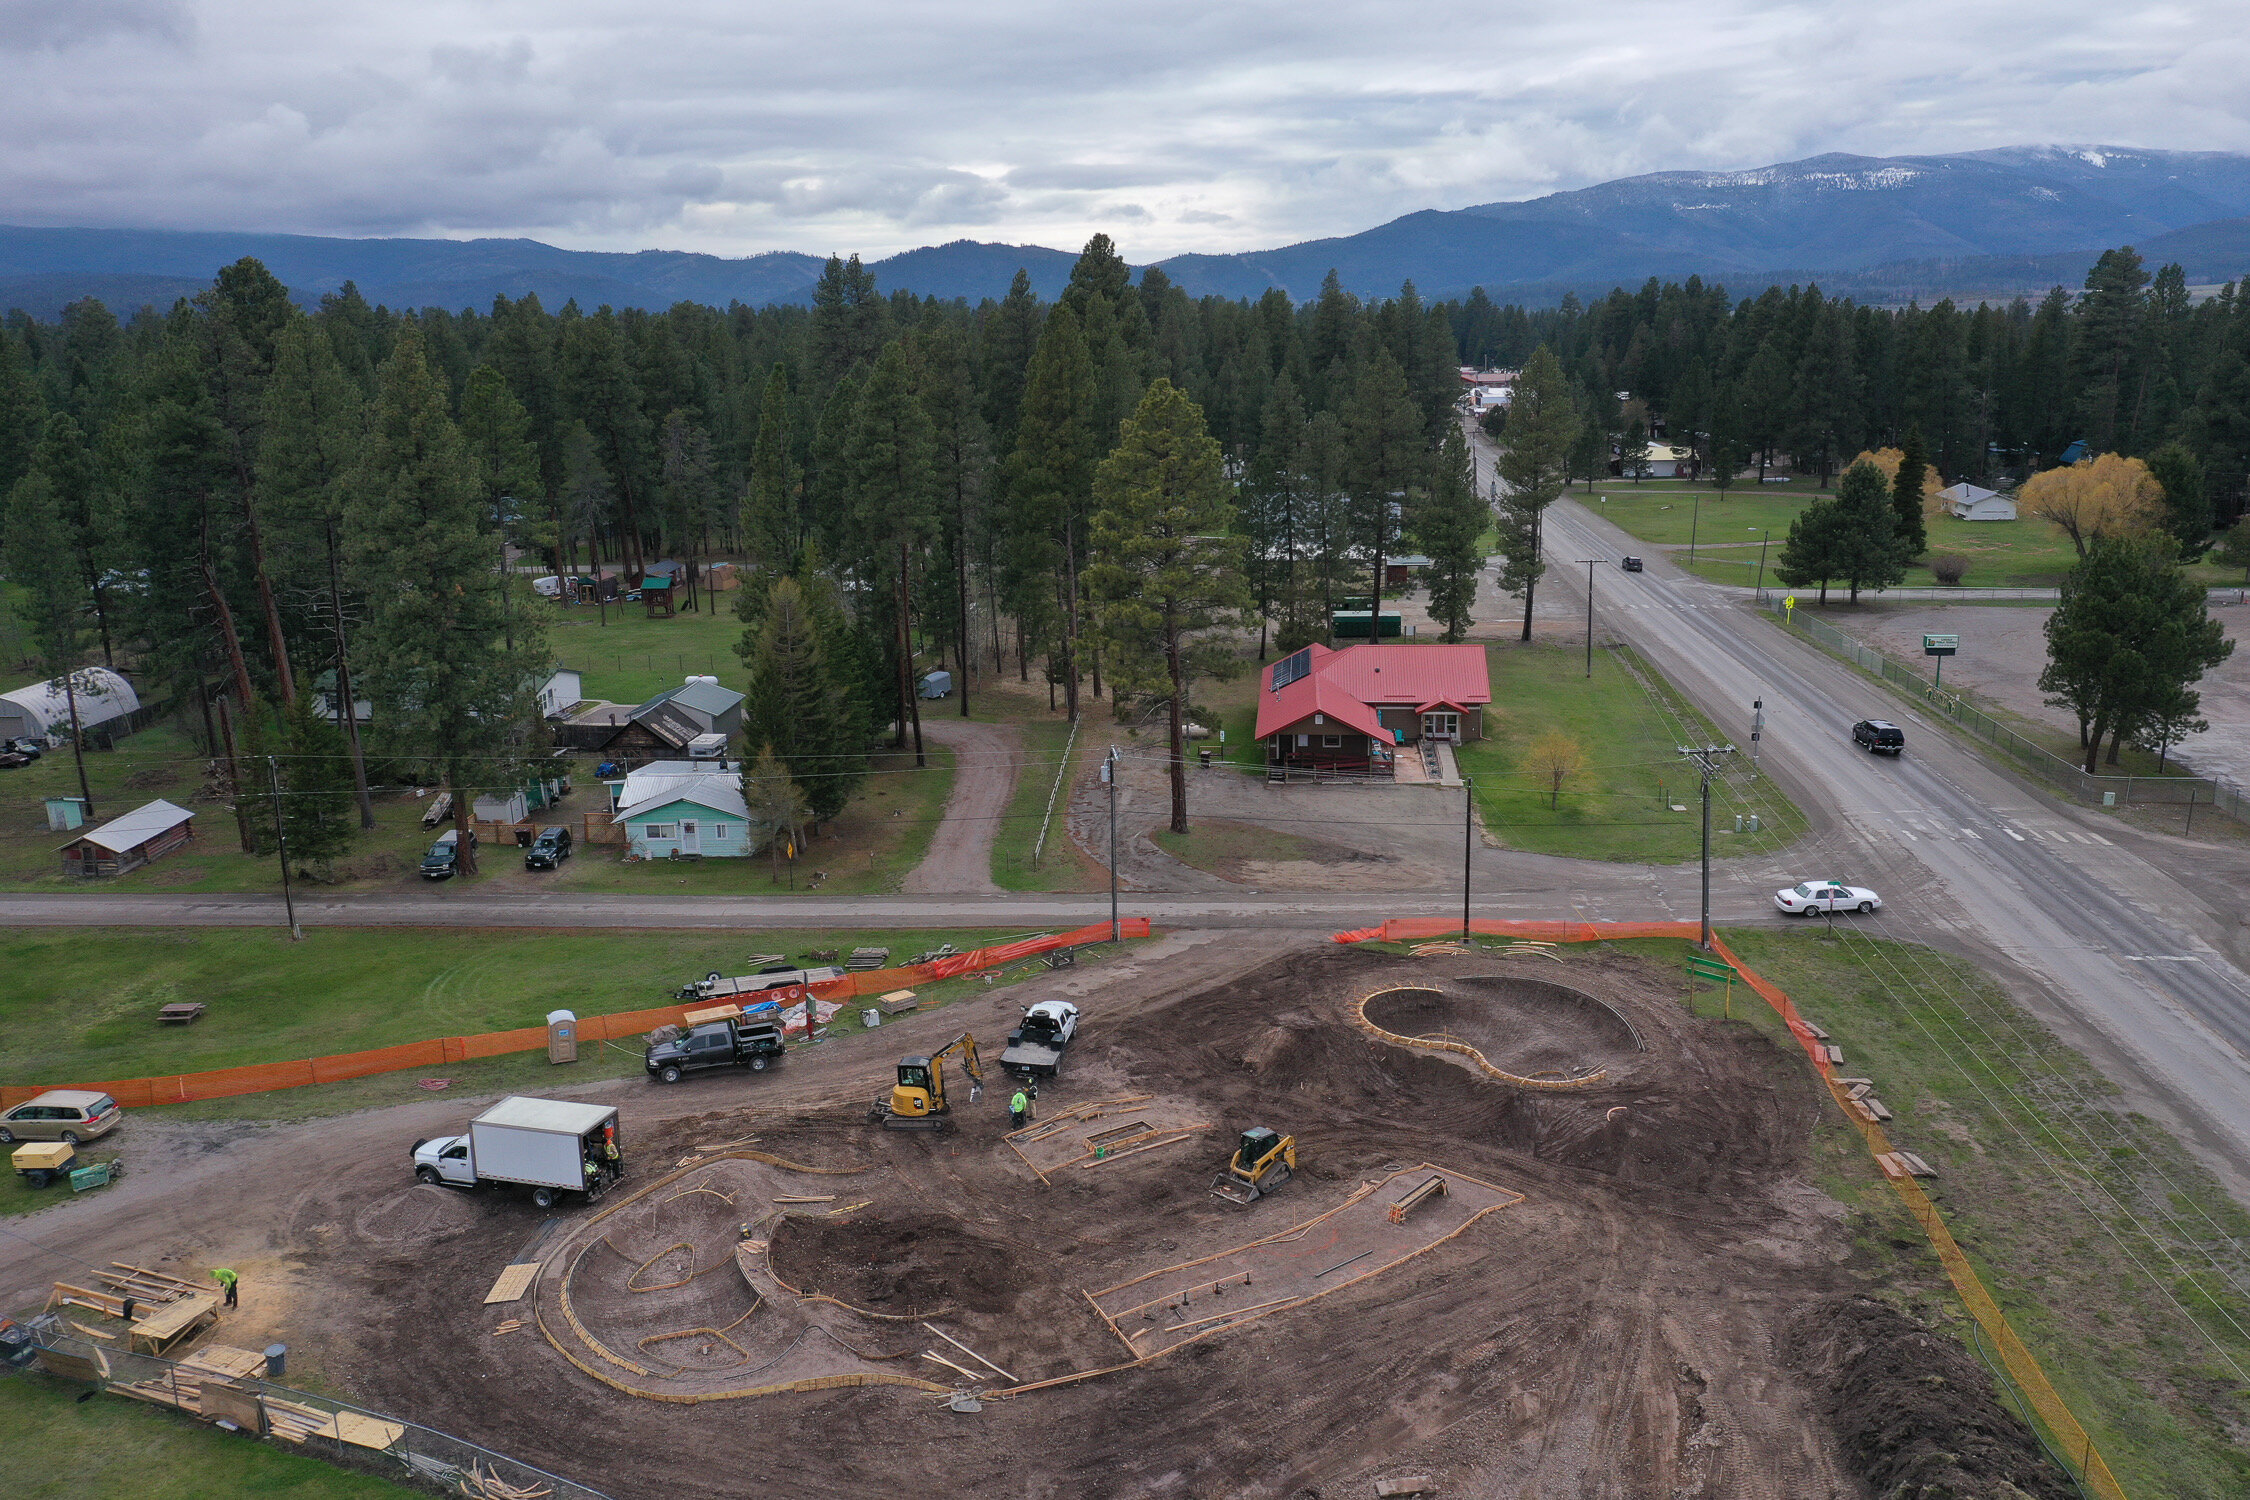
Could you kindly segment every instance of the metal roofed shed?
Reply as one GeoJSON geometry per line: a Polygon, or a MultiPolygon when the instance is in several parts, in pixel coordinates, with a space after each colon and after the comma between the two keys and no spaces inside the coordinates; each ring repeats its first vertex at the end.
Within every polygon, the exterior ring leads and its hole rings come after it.
{"type": "MultiPolygon", "coordinates": [[[[58,678],[0,694],[0,740],[22,737],[35,738],[70,731],[72,691],[58,678]]],[[[82,731],[129,717],[141,707],[136,691],[124,677],[104,667],[85,667],[74,673],[77,720],[82,731]]]]}
{"type": "Polygon", "coordinates": [[[126,873],[174,851],[191,840],[193,812],[161,798],[120,817],[84,832],[60,849],[64,874],[88,878],[126,873]]]}

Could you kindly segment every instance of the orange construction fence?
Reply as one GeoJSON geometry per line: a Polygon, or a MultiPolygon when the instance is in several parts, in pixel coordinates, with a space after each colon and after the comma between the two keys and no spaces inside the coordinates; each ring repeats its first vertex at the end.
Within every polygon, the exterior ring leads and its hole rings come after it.
{"type": "MultiPolygon", "coordinates": [[[[1972,1316],[1994,1343],[2010,1373],[2068,1460],[2076,1464],[2085,1486],[2104,1500],[2125,1500],[2125,1492],[2087,1432],[2052,1385],[2036,1357],[2020,1339],[1915,1178],[1895,1163],[1894,1149],[1882,1127],[1849,1106],[1847,1091],[1823,1043],[1784,991],[1747,967],[1715,933],[1712,947],[1780,1017],[1811,1062],[1847,1120],[1861,1133],[1883,1176],[1918,1221],[1972,1316]]],[[[1696,922],[1602,922],[1477,919],[1470,924],[1472,933],[1539,941],[1572,942],[1641,938],[1701,939],[1696,922]]],[[[1461,922],[1430,918],[1391,919],[1378,926],[1334,934],[1336,942],[1425,940],[1460,934],[1461,922]]]]}
{"type": "MultiPolygon", "coordinates": [[[[74,1088],[106,1092],[124,1107],[144,1107],[271,1091],[543,1049],[548,1043],[544,1025],[491,1033],[430,1039],[360,1052],[161,1077],[0,1086],[0,1108],[13,1107],[50,1088],[74,1088]]],[[[768,992],[765,997],[793,1005],[809,995],[834,1002],[929,983],[1003,965],[1044,952],[1109,940],[1110,924],[1105,921],[1062,934],[1029,938],[961,953],[921,965],[848,974],[835,981],[768,992]]],[[[685,1002],[636,1011],[581,1018],[576,1025],[581,1041],[601,1041],[635,1037],[664,1024],[678,1023],[687,1010],[701,1008],[702,1002],[685,1002]]],[[[1123,937],[1147,937],[1151,931],[1148,918],[1131,918],[1121,923],[1123,937]]]]}

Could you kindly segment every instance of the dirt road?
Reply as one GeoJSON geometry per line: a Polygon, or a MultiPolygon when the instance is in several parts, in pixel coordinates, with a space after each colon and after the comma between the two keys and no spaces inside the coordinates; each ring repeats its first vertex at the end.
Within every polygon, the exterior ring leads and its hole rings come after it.
{"type": "Polygon", "coordinates": [[[953,752],[956,776],[944,816],[921,863],[903,879],[903,892],[996,894],[1001,889],[991,878],[992,845],[1015,788],[1021,736],[1017,727],[932,716],[921,725],[925,738],[953,752]]]}

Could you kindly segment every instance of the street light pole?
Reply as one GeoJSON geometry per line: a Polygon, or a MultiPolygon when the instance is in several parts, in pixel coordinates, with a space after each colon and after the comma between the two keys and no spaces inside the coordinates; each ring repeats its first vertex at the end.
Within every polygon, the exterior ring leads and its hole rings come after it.
{"type": "Polygon", "coordinates": [[[1110,909],[1113,944],[1121,942],[1121,924],[1119,914],[1119,883],[1117,859],[1116,772],[1118,756],[1117,749],[1113,744],[1103,765],[1103,778],[1108,787],[1110,909]]]}
{"type": "Polygon", "coordinates": [[[1770,528],[1749,527],[1745,529],[1757,530],[1761,531],[1761,547],[1758,576],[1755,593],[1756,603],[1763,605],[1763,573],[1766,561],[1767,546],[1770,541],[1770,528]]]}
{"type": "Polygon", "coordinates": [[[1706,952],[1712,950],[1711,901],[1711,785],[1721,758],[1734,753],[1733,745],[1707,745],[1699,747],[1679,746],[1679,754],[1698,763],[1701,781],[1701,866],[1700,945],[1706,952]]]}
{"type": "Polygon", "coordinates": [[[1465,942],[1471,937],[1471,880],[1474,825],[1473,779],[1464,777],[1463,781],[1464,797],[1463,908],[1463,938],[1465,942]]]}
{"type": "Polygon", "coordinates": [[[1691,536],[1689,558],[1691,564],[1695,557],[1699,523],[1700,501],[1700,491],[1693,496],[1693,510],[1691,514],[1691,536]]]}

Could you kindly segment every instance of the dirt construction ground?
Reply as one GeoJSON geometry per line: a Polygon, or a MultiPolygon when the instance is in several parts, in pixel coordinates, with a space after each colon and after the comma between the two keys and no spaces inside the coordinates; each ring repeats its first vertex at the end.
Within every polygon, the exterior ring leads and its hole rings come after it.
{"type": "MultiPolygon", "coordinates": [[[[870,1495],[1325,1497],[1370,1495],[1379,1479],[1422,1474],[1445,1496],[1862,1497],[1940,1477],[1957,1496],[2064,1495],[1961,1350],[1858,1294],[1839,1209],[1805,1179],[1818,1098],[1803,1066],[1755,1034],[1683,1015],[1670,976],[1641,960],[1578,951],[1561,964],[1468,955],[1409,961],[1281,936],[1228,933],[1167,940],[1110,964],[1037,982],[1086,1008],[1080,1042],[1038,1104],[1046,1133],[1012,1144],[998,1072],[950,1136],[881,1131],[864,1117],[899,1053],[935,1048],[966,1024],[993,1043],[1025,993],[968,1002],[798,1055],[776,1073],[582,1092],[621,1103],[633,1172],[611,1201],[543,1225],[528,1203],[406,1182],[406,1142],[451,1120],[437,1104],[293,1128],[294,1140],[234,1141],[230,1194],[172,1194],[98,1234],[38,1236],[86,1257],[230,1254],[249,1288],[234,1345],[285,1332],[326,1380],[371,1406],[471,1438],[619,1496],[870,1495]],[[1241,1208],[1207,1191],[1234,1137],[1255,1124],[1295,1134],[1300,1169],[1274,1196],[1241,1208]],[[1379,1028],[1473,1045],[1495,1066],[1566,1087],[1532,1090],[1493,1083],[1463,1058],[1386,1041],[1354,1023],[1360,998],[1398,985],[1366,1006],[1379,1028]],[[484,1306],[495,1277],[535,1240],[546,1270],[524,1302],[484,1306]],[[844,1374],[889,1382],[752,1397],[728,1393],[844,1374]],[[1394,1221],[1389,1206],[1434,1174],[1452,1183],[1394,1221]],[[982,1411],[950,1410],[945,1393],[974,1384],[982,1411]],[[971,1380],[924,1354],[1008,1371],[971,1380]]],[[[9,1295],[32,1266],[7,1262],[9,1295]]]]}

